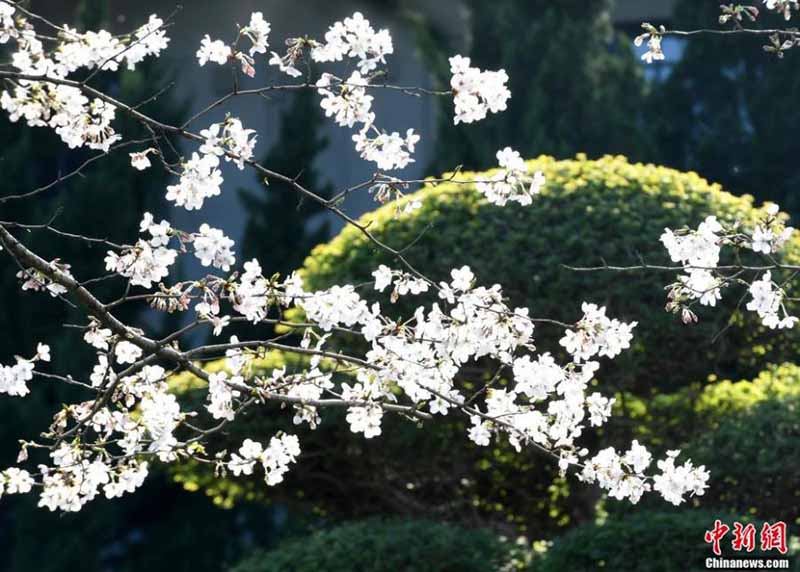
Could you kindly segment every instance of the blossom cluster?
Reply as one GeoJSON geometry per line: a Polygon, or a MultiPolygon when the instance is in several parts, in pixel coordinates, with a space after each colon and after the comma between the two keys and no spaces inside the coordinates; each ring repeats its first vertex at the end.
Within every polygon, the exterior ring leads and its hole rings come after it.
{"type": "MultiPolygon", "coordinates": [[[[0,44],[14,39],[17,47],[11,58],[11,66],[25,76],[44,76],[55,79],[66,79],[70,73],[83,69],[116,70],[124,62],[129,70],[149,56],[157,56],[168,46],[169,40],[163,29],[164,21],[152,14],[147,23],[128,35],[116,37],[105,31],[80,33],[66,25],[58,28],[57,46],[49,52],[45,44],[48,39],[39,35],[27,19],[8,2],[0,2],[0,44]]],[[[24,119],[29,126],[50,126],[70,148],[83,147],[105,151],[122,138],[111,126],[116,110],[114,105],[100,98],[89,99],[77,86],[19,78],[11,91],[5,90],[0,94],[0,107],[8,112],[10,120],[15,122],[24,119]]]]}
{"type": "Polygon", "coordinates": [[[800,2],[797,0],[764,0],[767,9],[772,10],[784,16],[785,20],[790,20],[792,16],[792,11],[796,11],[800,10],[800,2]]]}
{"type": "MultiPolygon", "coordinates": [[[[177,459],[175,452],[177,441],[173,433],[184,418],[175,396],[168,392],[165,370],[161,366],[147,365],[133,375],[118,376],[113,370],[105,353],[100,353],[92,377],[92,385],[98,388],[112,384],[117,388],[113,408],[101,407],[94,401],[84,402],[69,408],[57,422],[65,425],[70,418],[78,422],[85,422],[100,442],[115,443],[120,450],[119,455],[113,455],[107,449],[98,447],[81,447],[79,442],[63,443],[50,452],[51,465],[39,464],[41,491],[39,505],[50,510],[77,511],[103,491],[106,498],[115,498],[134,491],[145,481],[150,465],[142,455],[153,455],[167,463],[177,459]]],[[[131,363],[141,356],[141,350],[131,343],[100,332],[94,324],[85,337],[100,346],[116,346],[118,363],[124,364],[131,363]]],[[[24,448],[21,458],[28,456],[24,448]]]]}
{"type": "Polygon", "coordinates": [[[583,302],[582,309],[584,316],[577,324],[575,329],[569,329],[559,343],[578,361],[585,361],[596,355],[612,358],[617,356],[625,349],[629,348],[633,336],[632,331],[637,324],[636,322],[624,323],[616,319],[611,319],[606,316],[606,308],[583,302]]]}
{"type": "Polygon", "coordinates": [[[203,223],[197,232],[189,234],[175,229],[165,219],[156,224],[152,215],[146,211],[140,224],[140,233],[149,234],[150,238],[141,238],[132,247],[122,247],[120,251],[108,250],[105,260],[107,270],[114,272],[130,280],[131,285],[144,287],[148,289],[168,276],[170,267],[174,264],[179,254],[178,250],[169,247],[172,237],[177,237],[183,251],[186,244],[192,244],[195,255],[203,266],[212,266],[228,272],[235,263],[234,242],[221,231],[203,223]]]}
{"type": "Polygon", "coordinates": [[[200,226],[199,231],[192,238],[196,257],[199,258],[203,266],[211,266],[221,269],[225,271],[229,271],[231,266],[235,264],[235,257],[232,248],[234,245],[234,241],[223,234],[221,230],[210,227],[208,224],[204,223],[200,226]]]}
{"type": "Polygon", "coordinates": [[[220,194],[223,181],[222,173],[219,169],[219,157],[225,157],[225,161],[232,161],[239,169],[243,169],[245,162],[251,160],[256,142],[255,131],[251,129],[245,129],[240,120],[234,117],[227,117],[223,124],[215,123],[200,132],[203,142],[198,153],[192,153],[191,159],[183,164],[183,171],[177,184],[167,186],[167,200],[187,210],[200,210],[205,200],[220,194]]]}
{"type": "Polygon", "coordinates": [[[239,169],[243,169],[246,162],[251,161],[256,142],[255,131],[244,127],[239,119],[228,116],[222,124],[213,124],[199,134],[204,140],[198,152],[194,152],[189,160],[183,164],[183,169],[178,183],[167,187],[166,199],[188,210],[200,210],[206,199],[220,195],[223,178],[220,169],[220,157],[224,157],[226,161],[232,161],[239,169]]]}
{"type": "Polygon", "coordinates": [[[73,448],[65,443],[51,453],[53,466],[39,465],[41,490],[38,505],[52,511],[77,512],[88,502],[95,499],[102,489],[106,498],[113,499],[134,491],[142,485],[148,473],[148,462],[126,461],[118,463],[112,467],[99,458],[92,459],[81,451],[73,448]]]}
{"type": "Polygon", "coordinates": [[[120,253],[113,250],[108,251],[105,259],[106,269],[129,279],[131,284],[150,289],[153,283],[164,279],[169,273],[169,268],[175,261],[178,255],[177,251],[167,247],[172,229],[166,221],[154,225],[152,214],[146,212],[140,225],[140,231],[152,235],[149,240],[141,239],[132,247],[123,249],[120,253]]]}
{"type": "MultiPolygon", "coordinates": [[[[221,302],[227,300],[234,311],[257,323],[267,318],[270,304],[285,308],[295,305],[322,332],[345,329],[361,336],[371,345],[364,357],[346,361],[352,367],[349,381],[336,383],[320,368],[329,335],[318,335],[313,349],[309,333],[300,345],[314,356],[307,371],[290,374],[281,368],[264,377],[250,375],[249,364],[258,352],[246,352],[233,337],[227,354],[227,370],[208,374],[208,413],[217,420],[233,421],[249,395],[289,400],[295,410],[294,421],[316,428],[320,420],[318,404],[330,396],[348,404],[346,419],[352,431],[370,438],[380,435],[386,409],[410,403],[415,411],[442,416],[453,410],[467,412],[472,422],[466,436],[478,445],[488,445],[493,439],[505,437],[515,447],[536,446],[557,456],[564,470],[577,465],[581,479],[597,483],[616,497],[636,502],[645,490],[656,490],[671,502],[680,503],[687,494],[702,494],[708,474],[688,462],[676,467],[672,456],[658,464],[663,473],[646,476],[638,443],[622,458],[606,449],[593,458],[577,443],[587,428],[605,425],[614,400],[587,389],[600,364],[594,357],[614,357],[630,345],[634,325],[607,317],[605,308],[584,302],[582,318],[568,330],[561,342],[572,359],[561,365],[550,353],[536,355],[533,341],[534,325],[526,309],[508,307],[499,284],[488,288],[476,285],[476,279],[469,266],[452,270],[449,279],[434,286],[439,301],[419,308],[401,325],[382,313],[379,303],[367,304],[350,284],[319,291],[307,292],[295,275],[282,282],[265,278],[257,262],[249,261],[242,276],[232,281],[208,281],[206,289],[215,291],[215,315],[221,313],[221,302]],[[485,358],[496,360],[513,372],[513,382],[502,388],[490,388],[482,401],[471,404],[456,382],[461,366],[485,358]]],[[[51,452],[52,466],[40,466],[43,489],[40,504],[51,509],[77,510],[102,490],[109,498],[137,488],[147,471],[146,454],[168,463],[192,452],[191,443],[178,439],[177,432],[188,415],[168,390],[164,368],[147,364],[126,374],[144,357],[133,330],[121,338],[93,319],[83,339],[100,353],[91,378],[92,388],[116,387],[113,398],[92,414],[94,400],[66,410],[62,424],[88,422],[102,442],[115,443],[123,455],[118,461],[101,446],[65,445],[51,452]]],[[[232,473],[250,475],[257,463],[263,467],[267,484],[278,484],[301,451],[295,436],[279,435],[265,447],[249,439],[224,464],[232,473]]],[[[382,266],[374,272],[376,291],[393,286],[392,297],[427,294],[434,284],[410,274],[382,266]]],[[[176,231],[148,216],[140,226],[151,238],[139,242],[161,249],[176,231]]]]}
{"type": "Polygon", "coordinates": [[[537,171],[531,175],[524,161],[518,152],[508,147],[498,151],[496,155],[500,169],[492,176],[491,181],[480,181],[475,184],[477,188],[487,199],[491,203],[504,207],[509,201],[516,202],[523,206],[532,205],[533,197],[540,193],[545,183],[545,177],[541,171],[537,171]]]}
{"type": "Polygon", "coordinates": [[[210,62],[220,65],[224,65],[231,59],[236,60],[240,65],[244,73],[250,77],[254,77],[256,73],[254,57],[257,54],[263,54],[267,52],[269,36],[272,26],[264,20],[262,12],[253,12],[248,25],[240,28],[236,44],[237,46],[239,39],[245,38],[249,40],[251,45],[247,53],[230,47],[221,40],[213,40],[207,33],[202,40],[200,48],[196,51],[196,56],[201,67],[210,62]]]}
{"type": "Polygon", "coordinates": [[[197,210],[201,209],[206,199],[220,195],[223,181],[222,175],[219,169],[219,157],[215,154],[206,154],[202,156],[195,152],[188,161],[183,164],[183,170],[178,183],[167,187],[166,199],[187,210],[197,210]]]}
{"type": "MultiPolygon", "coordinates": [[[[584,431],[584,421],[593,427],[603,425],[610,415],[613,400],[585,390],[600,364],[592,356],[614,357],[630,345],[634,323],[625,323],[606,317],[604,308],[584,303],[584,316],[561,340],[575,360],[563,367],[549,353],[531,358],[533,325],[524,309],[505,307],[499,285],[491,288],[474,287],[475,277],[467,266],[451,272],[451,281],[438,284],[439,299],[452,307],[447,313],[436,303],[427,311],[420,306],[412,320],[405,321],[401,332],[393,321],[382,315],[378,304],[369,305],[350,287],[336,287],[320,292],[304,292],[299,283],[287,281],[283,294],[273,293],[273,298],[302,307],[306,317],[327,332],[339,327],[357,328],[372,345],[366,357],[369,366],[356,369],[353,383],[342,383],[340,397],[357,405],[349,406],[346,418],[352,430],[368,438],[380,435],[384,405],[399,402],[394,388],[400,388],[417,407],[436,415],[464,407],[465,399],[453,382],[461,366],[469,360],[489,356],[509,364],[516,382],[511,389],[494,389],[488,392],[484,412],[478,405],[471,410],[472,425],[467,436],[479,445],[487,445],[495,435],[504,435],[518,448],[531,443],[557,452],[567,468],[589,453],[574,444],[584,431]],[[528,351],[515,357],[520,349],[528,351]]],[[[707,476],[703,468],[693,469],[689,463],[677,468],[666,459],[663,474],[653,478],[660,484],[654,488],[674,502],[688,494],[702,494],[707,476]]],[[[641,467],[635,473],[627,463],[614,471],[581,472],[582,479],[598,483],[615,495],[637,501],[642,491],[651,490],[641,467]],[[643,479],[639,492],[623,493],[634,479],[643,479]]],[[[382,266],[373,273],[376,291],[394,286],[392,297],[429,292],[430,284],[404,272],[382,266]]],[[[329,377],[319,374],[299,376],[301,389],[293,395],[313,402],[334,389],[329,377]]],[[[254,262],[250,262],[246,281],[248,285],[260,284],[260,299],[271,289],[254,262]]],[[[256,447],[253,453],[236,455],[231,470],[250,471],[260,450],[256,447]]],[[[268,388],[286,382],[286,372],[280,371],[269,380],[259,380],[259,386],[268,388]]],[[[295,422],[302,422],[310,411],[316,425],[317,410],[304,405],[296,411],[295,422]]],[[[229,398],[230,390],[215,389],[229,398]]],[[[593,464],[604,462],[602,454],[593,464]]],[[[250,315],[258,320],[261,312],[250,315]]]]}
{"type": "MultiPolygon", "coordinates": [[[[763,217],[749,233],[739,229],[738,223],[727,229],[715,216],[709,216],[694,230],[685,229],[677,231],[666,228],[660,239],[667,250],[672,261],[682,264],[685,273],[678,276],[678,281],[670,288],[667,310],[680,313],[687,324],[698,319],[689,307],[694,300],[705,306],[714,306],[722,297],[722,287],[738,281],[723,274],[719,269],[722,248],[726,246],[762,255],[772,264],[771,255],[780,253],[794,232],[793,228],[785,225],[780,215],[778,205],[768,204],[763,217]]],[[[754,280],[747,286],[751,298],[746,306],[748,310],[756,312],[764,325],[772,329],[792,328],[798,320],[789,314],[784,304],[785,294],[781,286],[773,282],[771,270],[765,270],[759,279],[754,280]]]]}
{"type": "Polygon", "coordinates": [[[621,500],[628,499],[635,504],[645,492],[653,490],[661,494],[665,500],[675,505],[681,505],[687,494],[700,496],[704,494],[709,474],[703,466],[695,467],[689,460],[678,466],[674,463],[681,451],[675,450],[667,452],[667,458],[657,462],[657,467],[661,472],[648,479],[644,473],[652,461],[652,455],[634,439],[630,450],[621,456],[613,447],[604,449],[586,463],[578,477],[587,482],[595,482],[603,488],[609,491],[609,496],[621,500]]]}
{"type": "Polygon", "coordinates": [[[245,440],[237,453],[233,453],[229,462],[228,467],[234,475],[252,475],[256,462],[261,465],[265,473],[265,481],[268,485],[272,486],[282,482],[289,465],[295,462],[301,451],[298,438],[293,435],[281,435],[272,438],[266,448],[261,444],[250,439],[245,440]]]}
{"type": "Polygon", "coordinates": [[[641,59],[650,65],[655,61],[663,61],[665,58],[662,48],[662,35],[665,31],[664,27],[656,28],[648,23],[643,23],[642,26],[646,31],[642,34],[638,35],[634,40],[634,46],[639,47],[646,42],[647,47],[647,51],[641,55],[641,59]]]}
{"type": "MultiPolygon", "coordinates": [[[[35,291],[47,291],[53,298],[67,293],[67,288],[62,284],[55,281],[48,275],[34,268],[27,268],[17,272],[16,276],[21,281],[21,288],[24,292],[28,290],[35,291]]],[[[68,277],[72,277],[70,270],[71,266],[57,259],[50,262],[50,267],[57,270],[68,277]]]]}
{"type": "Polygon", "coordinates": [[[797,317],[788,315],[783,303],[783,292],[772,280],[771,271],[765,271],[761,278],[752,282],[748,290],[751,298],[747,305],[747,309],[757,313],[765,326],[775,329],[793,328],[798,321],[797,317]]]}
{"type": "Polygon", "coordinates": [[[384,265],[380,265],[372,274],[375,280],[374,287],[376,291],[383,292],[388,286],[395,285],[390,298],[394,301],[400,297],[409,294],[420,294],[428,291],[429,287],[429,282],[422,278],[405,272],[393,270],[384,265]]]}
{"type": "Polygon", "coordinates": [[[13,396],[26,396],[30,391],[27,382],[31,381],[33,377],[35,362],[39,361],[50,362],[50,348],[45,344],[40,343],[37,348],[37,354],[32,358],[28,360],[17,356],[15,365],[8,366],[0,365],[0,394],[7,394],[13,396]]]}
{"type": "Polygon", "coordinates": [[[398,132],[387,133],[375,127],[375,115],[371,110],[373,97],[367,93],[370,80],[358,71],[354,71],[345,82],[331,73],[323,73],[316,83],[318,93],[322,96],[321,106],[327,117],[332,117],[338,125],[350,128],[359,127],[358,132],[352,136],[356,149],[363,159],[376,163],[379,169],[386,170],[402,169],[414,161],[412,155],[420,138],[412,129],[408,129],[404,137],[398,132]]]}
{"type": "MultiPolygon", "coordinates": [[[[362,13],[356,12],[350,17],[334,23],[325,34],[324,42],[303,38],[287,39],[288,50],[284,57],[273,51],[269,63],[294,78],[303,73],[296,67],[305,47],[309,47],[309,57],[316,63],[340,62],[346,58],[354,60],[356,69],[344,79],[325,71],[316,82],[317,91],[322,97],[321,106],[327,117],[333,117],[338,125],[358,129],[352,137],[357,151],[363,159],[377,164],[378,168],[385,171],[401,169],[413,162],[413,154],[420,136],[410,129],[404,134],[384,131],[376,126],[376,115],[371,111],[373,97],[367,94],[373,72],[381,65],[386,64],[386,57],[394,52],[391,35],[387,29],[375,30],[362,13]]],[[[508,78],[505,71],[483,71],[470,65],[469,57],[455,56],[451,59],[452,83],[455,105],[455,123],[470,123],[485,118],[487,114],[505,110],[510,93],[506,85],[508,78]]],[[[210,61],[222,65],[233,59],[240,61],[246,74],[255,75],[253,54],[265,52],[270,25],[263,21],[262,13],[253,13],[249,27],[242,28],[239,34],[256,39],[248,55],[238,51],[219,40],[213,40],[207,35],[203,40],[197,54],[199,64],[203,66],[210,61]]]]}
{"type": "Polygon", "coordinates": [[[721,297],[720,287],[723,283],[715,275],[713,271],[719,262],[721,247],[724,239],[719,233],[724,229],[715,216],[708,216],[698,227],[694,232],[682,233],[678,234],[667,228],[659,239],[668,251],[673,262],[679,262],[683,264],[687,271],[686,275],[679,277],[681,285],[676,294],[693,299],[698,299],[702,305],[714,306],[721,297]]]}
{"type": "Polygon", "coordinates": [[[511,94],[506,85],[508,77],[504,70],[494,71],[483,71],[476,67],[472,67],[470,58],[457,55],[449,59],[452,76],[450,85],[454,93],[455,114],[454,123],[471,123],[484,119],[488,113],[497,113],[505,110],[511,94]]]}
{"type": "Polygon", "coordinates": [[[203,156],[215,155],[219,157],[224,157],[228,161],[233,161],[241,171],[244,167],[244,162],[252,159],[254,149],[256,142],[255,130],[245,129],[240,120],[236,118],[229,117],[221,124],[213,124],[207,129],[203,130],[199,133],[205,140],[199,151],[203,156]]]}
{"type": "Polygon", "coordinates": [[[361,74],[366,74],[374,70],[378,65],[386,63],[385,57],[393,53],[394,49],[391,36],[388,30],[382,29],[376,32],[360,12],[356,12],[352,17],[346,18],[341,22],[334,23],[325,34],[325,43],[315,45],[311,52],[312,59],[318,63],[340,61],[345,57],[356,59],[356,64],[361,74]]]}

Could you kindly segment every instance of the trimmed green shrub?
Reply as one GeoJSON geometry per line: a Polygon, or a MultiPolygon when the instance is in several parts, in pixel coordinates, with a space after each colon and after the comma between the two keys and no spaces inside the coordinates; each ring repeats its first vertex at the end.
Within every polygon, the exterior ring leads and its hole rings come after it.
{"type": "Polygon", "coordinates": [[[718,427],[696,439],[686,450],[696,463],[705,465],[711,473],[710,487],[700,502],[702,506],[725,509],[771,521],[782,520],[792,525],[800,524],[800,397],[795,396],[784,399],[768,399],[739,414],[731,414],[720,421],[718,427]]]}
{"type": "MultiPolygon", "coordinates": [[[[530,207],[490,205],[472,185],[453,182],[430,185],[404,200],[420,200],[422,207],[410,213],[397,215],[398,205],[391,203],[361,218],[377,239],[397,248],[413,245],[404,255],[419,270],[437,280],[449,278],[449,269],[469,264],[482,284],[500,283],[514,305],[528,307],[535,316],[573,322],[580,318],[580,302],[586,300],[606,305],[610,315],[627,321],[638,320],[632,349],[603,367],[600,378],[614,388],[646,393],[655,388],[671,391],[712,374],[735,378],[755,375],[765,361],[780,362],[794,355],[791,336],[761,330],[751,315],[735,312],[739,295],[728,294],[718,308],[702,310],[700,323],[690,327],[663,311],[665,297],[664,286],[674,280],[674,272],[577,272],[564,267],[591,267],[604,263],[625,265],[669,263],[659,238],[665,227],[695,226],[711,213],[725,220],[751,222],[761,215],[750,196],[735,197],[694,173],[683,173],[664,167],[628,163],[625,158],[608,156],[593,161],[580,154],[576,159],[559,161],[545,156],[529,162],[529,168],[544,171],[548,184],[530,207]],[[715,344],[711,340],[731,319],[737,323],[715,344]]],[[[307,288],[319,289],[342,283],[371,282],[371,272],[380,264],[399,267],[386,252],[377,249],[357,228],[349,226],[330,242],[315,248],[300,271],[307,288]]],[[[393,306],[386,297],[365,289],[364,294],[382,302],[383,310],[406,316],[420,298],[410,297],[393,306]]],[[[537,346],[558,351],[560,332],[542,324],[537,333],[537,346]]],[[[800,260],[800,237],[788,246],[790,260],[800,260]]],[[[486,173],[460,173],[457,180],[486,179],[486,173]]]]}
{"type": "MultiPolygon", "coordinates": [[[[714,556],[711,545],[704,543],[704,532],[713,528],[716,518],[732,528],[735,521],[746,522],[742,519],[715,512],[696,510],[681,510],[668,512],[635,512],[627,517],[609,519],[601,524],[587,524],[576,528],[554,541],[553,546],[532,564],[530,572],[595,572],[601,570],[617,572],[685,572],[689,570],[705,570],[705,559],[714,556]]],[[[777,553],[760,553],[758,543],[755,551],[751,553],[733,551],[730,544],[733,535],[731,531],[721,540],[722,558],[754,558],[767,555],[778,556],[777,553]]]]}
{"type": "MultiPolygon", "coordinates": [[[[646,442],[662,454],[668,449],[679,448],[697,464],[705,465],[712,475],[705,496],[693,498],[692,505],[770,520],[783,520],[788,523],[799,523],[800,505],[800,367],[791,363],[769,367],[752,381],[716,381],[702,388],[690,387],[674,394],[657,396],[649,400],[628,397],[627,413],[633,427],[633,437],[646,442]]],[[[630,510],[627,503],[608,500],[606,507],[611,514],[621,514],[630,510]]],[[[644,505],[654,509],[663,506],[660,499],[646,499],[642,501],[644,505]]]]}
{"type": "Polygon", "coordinates": [[[257,553],[233,567],[230,572],[493,572],[511,562],[513,547],[488,531],[467,529],[421,520],[395,520],[369,519],[363,521],[343,524],[283,543],[271,551],[257,553]]]}
{"type": "Polygon", "coordinates": [[[800,398],[800,366],[791,363],[769,366],[752,380],[731,381],[717,379],[712,375],[705,384],[695,383],[676,392],[659,394],[644,398],[627,393],[616,395],[615,415],[623,416],[631,421],[629,438],[636,438],[656,447],[671,448],[684,446],[700,434],[715,429],[724,420],[730,417],[739,418],[754,407],[766,401],[793,398],[800,398]]]}
{"type": "MultiPolygon", "coordinates": [[[[622,157],[560,161],[543,157],[529,163],[546,174],[548,185],[532,206],[499,208],[488,204],[472,186],[450,183],[427,187],[407,200],[421,200],[422,208],[395,218],[395,205],[388,205],[361,219],[378,238],[398,247],[419,239],[406,255],[414,265],[437,279],[445,279],[450,268],[469,263],[482,283],[501,282],[515,304],[531,307],[533,314],[574,322],[579,316],[581,299],[603,303],[616,318],[639,321],[632,350],[602,366],[598,388],[606,394],[630,395],[633,424],[615,423],[602,435],[605,441],[647,436],[645,426],[654,421],[667,429],[665,446],[684,442],[696,434],[682,415],[675,415],[671,403],[686,404],[676,411],[694,412],[690,383],[705,380],[710,373],[731,371],[732,379],[755,374],[756,366],[769,357],[789,354],[792,337],[761,332],[752,319],[734,311],[738,296],[727,295],[726,304],[703,314],[700,324],[690,327],[663,311],[663,287],[673,276],[662,273],[581,273],[565,269],[561,264],[594,265],[602,259],[620,264],[637,263],[639,255],[652,264],[667,258],[657,239],[665,226],[695,225],[710,212],[731,219],[753,220],[758,214],[749,197],[734,197],[695,175],[649,165],[631,165],[622,157]],[[715,346],[711,340],[732,314],[737,322],[715,346]],[[663,402],[664,415],[650,403],[663,402]],[[668,390],[674,393],[662,398],[656,391],[668,390]]],[[[518,453],[503,443],[484,448],[473,446],[465,437],[465,421],[457,415],[427,423],[421,431],[416,423],[395,415],[386,415],[381,436],[368,441],[349,432],[342,411],[327,411],[317,432],[291,425],[291,416],[274,404],[248,412],[219,437],[221,448],[236,449],[246,435],[265,440],[281,429],[298,433],[305,453],[280,487],[266,488],[260,479],[215,479],[207,467],[184,466],[177,476],[188,490],[202,489],[224,505],[243,498],[307,502],[316,512],[351,518],[390,513],[484,522],[520,530],[536,538],[549,537],[569,526],[593,520],[597,489],[559,478],[553,460],[529,450],[518,453]]],[[[328,244],[315,248],[301,272],[307,288],[324,288],[332,284],[369,282],[375,266],[393,262],[350,226],[328,244]]],[[[537,330],[537,344],[542,351],[556,348],[561,332],[542,324],[537,330]]],[[[302,366],[301,359],[272,352],[261,367],[302,366]]],[[[408,315],[413,299],[392,304],[366,287],[363,294],[376,297],[392,313],[408,315]]],[[[461,383],[477,383],[490,373],[479,370],[461,383]]],[[[800,258],[798,242],[791,243],[789,259],[800,258]]],[[[459,179],[484,178],[482,174],[460,174],[459,179]]]]}

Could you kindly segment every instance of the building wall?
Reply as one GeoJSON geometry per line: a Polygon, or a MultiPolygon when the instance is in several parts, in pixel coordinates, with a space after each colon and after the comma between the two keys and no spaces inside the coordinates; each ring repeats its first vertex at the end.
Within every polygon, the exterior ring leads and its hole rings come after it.
{"type": "Polygon", "coordinates": [[[637,25],[644,21],[654,22],[662,22],[669,19],[672,13],[676,0],[616,0],[616,4],[614,14],[614,21],[620,24],[632,24],[637,25]]]}

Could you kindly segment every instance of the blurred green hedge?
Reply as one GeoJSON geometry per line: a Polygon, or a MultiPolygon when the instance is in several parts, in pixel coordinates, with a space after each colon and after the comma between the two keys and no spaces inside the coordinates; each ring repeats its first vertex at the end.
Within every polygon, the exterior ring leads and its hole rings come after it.
{"type": "Polygon", "coordinates": [[[753,379],[734,381],[727,379],[722,380],[712,375],[703,383],[694,383],[675,392],[642,397],[627,393],[617,393],[614,414],[624,418],[630,430],[628,437],[645,441],[653,447],[672,448],[685,445],[697,437],[717,428],[722,421],[730,417],[739,418],[749,410],[765,401],[800,397],[800,366],[792,363],[784,363],[777,365],[769,365],[753,379]]]}
{"type": "Polygon", "coordinates": [[[233,567],[229,572],[496,572],[512,561],[513,545],[499,539],[488,531],[463,528],[421,520],[398,520],[368,519],[326,529],[286,542],[267,552],[258,552],[233,567]]]}
{"type": "Polygon", "coordinates": [[[739,413],[733,413],[721,419],[717,427],[694,440],[685,450],[697,464],[705,464],[711,473],[710,488],[701,500],[701,505],[705,507],[724,508],[769,521],[784,520],[792,530],[800,523],[800,396],[767,399],[739,413]]]}
{"type": "MultiPolygon", "coordinates": [[[[800,402],[800,366],[793,364],[772,365],[751,381],[715,380],[704,386],[692,386],[675,393],[658,395],[650,400],[626,396],[626,415],[620,420],[632,426],[632,437],[644,441],[661,456],[668,449],[679,448],[698,465],[703,464],[711,472],[710,486],[705,495],[691,500],[695,506],[765,519],[800,524],[800,402]]],[[[609,500],[607,508],[613,515],[630,511],[629,504],[609,500]]],[[[664,505],[658,498],[644,499],[642,505],[653,509],[664,505]]]]}

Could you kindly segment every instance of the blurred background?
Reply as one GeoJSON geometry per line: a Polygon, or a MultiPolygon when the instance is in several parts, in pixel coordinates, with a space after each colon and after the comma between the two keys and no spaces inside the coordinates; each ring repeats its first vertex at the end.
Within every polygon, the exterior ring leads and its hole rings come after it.
{"type": "MultiPolygon", "coordinates": [[[[271,48],[281,52],[284,38],[307,34],[319,38],[330,24],[360,9],[375,27],[389,27],[395,43],[387,81],[400,85],[444,87],[449,79],[447,57],[461,52],[482,68],[507,70],[512,94],[508,111],[475,125],[453,127],[449,101],[386,92],[375,99],[380,125],[392,131],[412,127],[422,135],[415,162],[398,176],[414,178],[455,169],[482,170],[494,166],[496,151],[508,144],[536,163],[548,176],[548,191],[531,210],[510,215],[476,203],[474,189],[428,189],[419,213],[392,224],[385,208],[375,214],[376,230],[400,244],[430,228],[410,256],[432,273],[469,263],[483,281],[498,282],[536,314],[573,321],[581,297],[607,305],[612,315],[640,321],[637,346],[613,368],[603,367],[597,390],[617,397],[619,419],[600,436],[615,443],[637,438],[660,451],[683,447],[718,476],[707,495],[673,511],[658,501],[631,508],[605,498],[572,479],[560,479],[550,460],[500,445],[478,450],[465,442],[460,421],[423,431],[404,420],[392,420],[376,443],[355,439],[336,417],[300,440],[309,444],[297,469],[281,486],[268,489],[259,481],[216,480],[196,466],[157,470],[142,490],[118,502],[95,501],[77,515],[53,515],[35,507],[35,498],[7,498],[0,503],[0,568],[11,571],[301,571],[667,570],[691,570],[710,555],[702,536],[716,518],[786,521],[796,535],[798,522],[800,369],[794,365],[797,339],[758,331],[731,303],[689,331],[663,312],[663,276],[578,275],[559,265],[663,258],[657,239],[664,226],[694,225],[709,213],[744,219],[755,217],[753,202],[776,201],[795,219],[800,213],[798,183],[800,55],[771,58],[754,38],[664,39],[665,61],[645,67],[631,41],[644,21],[683,29],[717,26],[718,3],[692,0],[452,0],[292,1],[284,0],[190,0],[176,14],[170,51],[133,72],[97,76],[98,85],[123,101],[136,104],[167,88],[143,109],[166,122],[180,123],[231,89],[229,69],[197,66],[194,54],[204,33],[228,41],[256,9],[272,24],[271,48]]],[[[37,223],[58,211],[60,227],[129,242],[146,210],[189,230],[206,221],[237,240],[237,261],[257,257],[270,273],[302,269],[307,286],[364,279],[382,258],[342,228],[339,221],[274,184],[267,189],[250,171],[226,170],[223,194],[211,200],[201,214],[169,209],[162,198],[171,178],[158,168],[132,173],[126,151],[98,162],[82,177],[52,188],[41,202],[3,206],[3,218],[37,223]]],[[[369,178],[371,170],[354,152],[349,132],[324,120],[315,93],[240,98],[194,127],[199,130],[229,112],[259,132],[258,159],[325,196],[369,178]]],[[[95,357],[60,325],[80,319],[57,301],[20,293],[11,264],[0,265],[0,364],[43,340],[50,343],[63,371],[85,371],[95,357]]],[[[53,134],[10,123],[0,118],[0,196],[33,189],[78,166],[87,155],[66,150],[53,134]]],[[[176,9],[176,2],[162,0],[31,0],[30,8],[54,21],[123,32],[176,9]]],[[[0,399],[0,466],[14,464],[19,438],[43,431],[57,405],[73,398],[70,390],[42,382],[24,402],[0,399]]],[[[102,252],[32,234],[28,242],[70,262],[78,275],[97,275],[102,252]]],[[[246,420],[241,433],[270,435],[285,422],[277,409],[246,420]]],[[[379,207],[368,193],[355,193],[347,198],[346,211],[361,215],[379,207]]],[[[179,378],[174,387],[188,400],[197,398],[197,380],[179,378]]],[[[291,357],[275,354],[262,367],[303,366],[291,357]]],[[[123,319],[153,323],[152,313],[130,311],[123,319]]],[[[464,383],[478,381],[490,368],[478,363],[464,383]]],[[[273,79],[261,61],[253,87],[273,79]]],[[[135,136],[139,127],[121,118],[118,131],[135,136]]],[[[179,270],[185,277],[201,271],[189,263],[179,270]]],[[[156,328],[170,329],[176,320],[168,316],[156,328]]],[[[220,445],[242,439],[234,430],[220,445]]],[[[761,26],[782,25],[765,17],[761,26]]]]}

